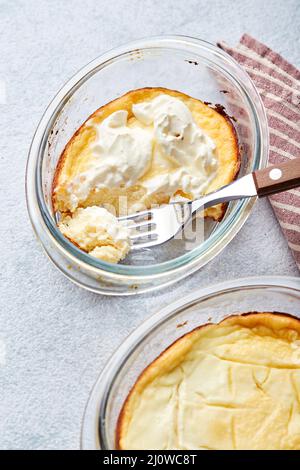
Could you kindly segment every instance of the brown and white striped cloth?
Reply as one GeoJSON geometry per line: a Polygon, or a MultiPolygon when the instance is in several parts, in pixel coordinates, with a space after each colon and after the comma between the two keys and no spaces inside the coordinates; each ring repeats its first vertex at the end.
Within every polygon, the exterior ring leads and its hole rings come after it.
{"type": "MultiPolygon", "coordinates": [[[[228,53],[243,66],[255,84],[262,98],[267,112],[270,137],[270,149],[269,160],[270,164],[274,164],[295,158],[300,157],[300,71],[282,57],[260,42],[245,33],[236,47],[232,48],[222,41],[217,45],[228,53]]],[[[300,188],[284,192],[269,197],[271,204],[294,256],[300,270],[300,188]]]]}

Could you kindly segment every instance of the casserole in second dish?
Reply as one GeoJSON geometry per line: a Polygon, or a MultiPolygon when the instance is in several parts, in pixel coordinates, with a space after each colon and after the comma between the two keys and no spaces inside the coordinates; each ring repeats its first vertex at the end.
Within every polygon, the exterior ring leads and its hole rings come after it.
{"type": "Polygon", "coordinates": [[[119,417],[116,435],[116,444],[118,449],[180,449],[184,450],[207,449],[272,449],[277,450],[300,449],[300,322],[297,318],[283,314],[261,313],[251,313],[227,318],[218,324],[208,324],[195,329],[180,338],[168,348],[143,371],[126,399],[119,417]]]}

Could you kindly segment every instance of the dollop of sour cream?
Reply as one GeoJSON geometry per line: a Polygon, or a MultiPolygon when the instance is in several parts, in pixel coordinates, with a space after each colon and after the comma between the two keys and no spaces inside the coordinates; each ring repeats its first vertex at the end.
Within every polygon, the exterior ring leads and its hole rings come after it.
{"type": "Polygon", "coordinates": [[[191,193],[195,198],[200,196],[208,186],[211,180],[215,177],[217,169],[216,146],[213,140],[196,124],[188,107],[181,100],[162,93],[151,101],[134,105],[132,109],[136,118],[145,125],[153,127],[153,137],[157,144],[154,151],[154,159],[158,162],[166,160],[172,165],[171,171],[159,174],[143,183],[150,193],[162,191],[172,197],[176,190],[181,189],[187,193],[191,193]]]}
{"type": "Polygon", "coordinates": [[[159,193],[167,194],[172,199],[176,191],[181,190],[197,198],[204,192],[216,174],[218,165],[216,155],[216,146],[214,142],[195,122],[191,112],[184,102],[179,99],[166,94],[161,94],[150,101],[143,102],[132,105],[132,110],[135,120],[128,120],[128,112],[124,110],[114,112],[99,124],[94,123],[92,119],[88,124],[96,129],[96,138],[91,144],[92,157],[87,170],[72,180],[69,185],[69,191],[72,196],[73,210],[77,207],[79,202],[84,201],[93,189],[107,188],[130,187],[137,184],[145,188],[148,195],[159,193]]]}

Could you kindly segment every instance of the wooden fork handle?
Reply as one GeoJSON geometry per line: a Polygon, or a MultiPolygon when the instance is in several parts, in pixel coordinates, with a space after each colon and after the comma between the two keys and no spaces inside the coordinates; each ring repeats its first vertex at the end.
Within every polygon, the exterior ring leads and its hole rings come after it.
{"type": "Polygon", "coordinates": [[[294,188],[300,186],[300,158],[296,158],[287,162],[276,165],[270,166],[264,169],[253,172],[254,181],[256,186],[258,196],[261,197],[274,194],[294,188]]]}

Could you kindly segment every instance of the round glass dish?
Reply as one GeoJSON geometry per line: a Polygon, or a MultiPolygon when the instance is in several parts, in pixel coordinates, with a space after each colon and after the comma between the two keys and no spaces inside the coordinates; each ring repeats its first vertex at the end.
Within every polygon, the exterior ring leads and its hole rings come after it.
{"type": "Polygon", "coordinates": [[[114,449],[115,429],[120,410],[125,399],[140,373],[167,347],[177,339],[189,331],[200,325],[210,322],[218,322],[230,314],[260,311],[271,311],[287,313],[300,317],[300,279],[291,277],[262,277],[258,278],[248,278],[230,281],[197,291],[159,311],[148,319],[129,336],[114,354],[99,377],[90,396],[85,412],[82,429],[81,440],[81,449],[114,449]]]}
{"type": "Polygon", "coordinates": [[[227,113],[236,117],[235,125],[241,151],[241,163],[240,176],[266,165],[268,156],[268,131],[266,115],[259,94],[245,71],[227,54],[215,46],[201,40],[182,36],[166,36],[139,40],[113,50],[99,57],[82,69],[61,89],[47,109],[39,124],[33,139],[29,154],[26,179],[26,190],[29,215],[36,234],[49,257],[68,278],[85,288],[98,293],[118,295],[142,293],[174,282],[194,272],[218,254],[238,232],[247,218],[255,201],[254,199],[233,202],[229,206],[221,223],[214,223],[205,219],[202,241],[192,245],[184,240],[173,240],[159,248],[138,251],[127,257],[123,264],[114,265],[94,258],[79,249],[65,238],[57,228],[51,202],[52,180],[57,163],[63,149],[74,133],[92,112],[104,104],[132,89],[150,86],[174,89],[208,102],[225,106],[227,113]]]}

